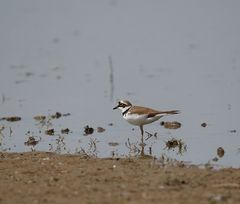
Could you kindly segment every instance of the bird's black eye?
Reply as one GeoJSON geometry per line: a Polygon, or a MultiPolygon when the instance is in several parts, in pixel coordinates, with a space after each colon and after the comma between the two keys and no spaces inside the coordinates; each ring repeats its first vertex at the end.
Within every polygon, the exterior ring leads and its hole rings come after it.
{"type": "Polygon", "coordinates": [[[124,109],[125,105],[126,104],[121,103],[119,103],[119,107],[123,107],[124,109]]]}

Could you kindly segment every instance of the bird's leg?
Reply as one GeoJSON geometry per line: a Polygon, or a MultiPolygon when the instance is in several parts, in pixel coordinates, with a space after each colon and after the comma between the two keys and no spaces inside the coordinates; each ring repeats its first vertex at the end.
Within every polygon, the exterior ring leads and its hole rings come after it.
{"type": "Polygon", "coordinates": [[[143,136],[144,132],[143,129],[143,125],[140,125],[141,135],[141,156],[144,156],[144,143],[143,136]]]}
{"type": "Polygon", "coordinates": [[[144,135],[143,127],[144,126],[140,125],[141,135],[142,136],[141,139],[142,145],[143,143],[143,133],[144,135]]]}

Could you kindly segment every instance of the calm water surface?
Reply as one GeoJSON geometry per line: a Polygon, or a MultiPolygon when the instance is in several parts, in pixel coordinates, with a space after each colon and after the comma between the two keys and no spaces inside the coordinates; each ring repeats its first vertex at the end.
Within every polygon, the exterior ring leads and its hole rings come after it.
{"type": "Polygon", "coordinates": [[[181,109],[181,114],[163,118],[164,121],[178,121],[182,123],[182,128],[174,130],[166,129],[160,125],[161,120],[145,127],[146,131],[157,135],[146,140],[145,153],[150,154],[149,149],[156,158],[163,154],[169,157],[197,164],[213,163],[218,165],[240,167],[240,107],[240,39],[240,3],[236,1],[203,1],[199,2],[185,1],[119,1],[115,0],[97,1],[46,1],[36,2],[26,0],[22,1],[0,1],[0,10],[0,117],[19,116],[23,119],[17,122],[0,121],[0,149],[7,152],[40,151],[52,151],[62,153],[75,153],[82,151],[102,157],[110,157],[114,154],[123,157],[136,154],[134,147],[139,148],[140,140],[140,131],[138,127],[133,127],[123,120],[120,112],[111,110],[119,99],[128,99],[134,104],[146,106],[161,110],[181,109]],[[37,115],[44,115],[48,117],[56,112],[67,113],[72,115],[51,120],[46,124],[41,124],[32,118],[37,115]],[[168,150],[165,143],[173,138],[182,141],[187,149],[180,154],[177,148],[168,150]],[[30,136],[34,136],[39,142],[35,147],[24,145],[30,136]],[[84,136],[84,128],[87,124],[95,129],[92,135],[84,136]],[[220,158],[216,154],[219,146],[225,150],[224,156],[220,158]],[[44,134],[48,128],[54,128],[55,134],[51,136],[44,134]],[[63,128],[69,128],[71,132],[67,134],[60,133],[63,128]],[[101,126],[107,130],[99,133],[95,130],[101,126]],[[207,122],[207,127],[200,127],[203,122],[207,122]],[[220,160],[216,162],[212,161],[216,156],[220,160]],[[112,143],[119,144],[112,147],[112,143]]]}

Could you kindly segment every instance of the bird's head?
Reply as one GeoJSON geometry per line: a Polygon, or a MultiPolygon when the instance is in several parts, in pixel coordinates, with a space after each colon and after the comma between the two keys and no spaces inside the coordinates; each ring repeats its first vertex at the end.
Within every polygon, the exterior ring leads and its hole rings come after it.
{"type": "Polygon", "coordinates": [[[132,105],[129,101],[125,100],[120,100],[122,101],[119,101],[117,106],[112,109],[119,109],[123,112],[130,108],[132,105]]]}

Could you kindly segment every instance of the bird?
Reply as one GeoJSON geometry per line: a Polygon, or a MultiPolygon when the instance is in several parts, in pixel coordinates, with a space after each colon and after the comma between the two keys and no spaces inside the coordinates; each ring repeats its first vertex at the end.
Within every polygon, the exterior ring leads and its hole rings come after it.
{"type": "Polygon", "coordinates": [[[119,109],[122,111],[122,115],[125,120],[129,123],[133,125],[138,126],[140,127],[142,144],[143,144],[143,139],[144,133],[143,126],[154,122],[158,120],[164,116],[169,115],[179,114],[181,112],[178,110],[162,111],[156,110],[146,107],[132,105],[128,100],[120,100],[117,105],[117,106],[112,109],[116,110],[114,109],[119,109]]]}

